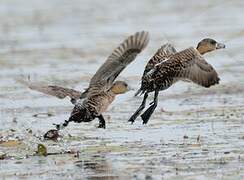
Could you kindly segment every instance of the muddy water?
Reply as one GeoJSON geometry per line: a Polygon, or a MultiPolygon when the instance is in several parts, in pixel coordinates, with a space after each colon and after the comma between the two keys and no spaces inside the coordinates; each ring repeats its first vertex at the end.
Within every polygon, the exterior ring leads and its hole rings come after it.
{"type": "Polygon", "coordinates": [[[244,75],[244,40],[243,1],[188,1],[181,2],[153,0],[115,2],[111,0],[97,1],[74,0],[33,1],[1,0],[0,5],[0,67],[0,105],[1,109],[0,120],[0,155],[5,154],[6,158],[0,161],[0,177],[4,179],[20,178],[25,179],[147,179],[243,179],[244,173],[244,75]],[[97,122],[78,124],[71,124],[68,128],[61,132],[62,137],[56,142],[43,140],[42,135],[48,130],[53,127],[52,123],[59,123],[68,117],[72,107],[68,99],[61,100],[29,90],[15,80],[30,77],[33,82],[61,85],[81,90],[86,87],[91,76],[112,50],[119,43],[127,36],[139,30],[148,30],[151,34],[151,40],[148,47],[128,69],[122,73],[120,78],[127,81],[135,88],[139,86],[139,80],[146,62],[159,46],[167,42],[173,43],[178,50],[191,46],[195,46],[198,41],[205,37],[211,37],[226,44],[227,49],[207,54],[206,58],[217,70],[221,78],[220,85],[208,89],[204,89],[195,85],[186,83],[179,83],[161,93],[159,106],[148,125],[141,125],[140,118],[133,126],[127,123],[128,118],[138,106],[142,99],[132,97],[134,91],[118,98],[105,115],[107,122],[107,130],[96,129],[97,122]],[[59,155],[50,155],[46,157],[34,156],[38,143],[44,144],[47,148],[49,153],[64,153],[59,155]]]}

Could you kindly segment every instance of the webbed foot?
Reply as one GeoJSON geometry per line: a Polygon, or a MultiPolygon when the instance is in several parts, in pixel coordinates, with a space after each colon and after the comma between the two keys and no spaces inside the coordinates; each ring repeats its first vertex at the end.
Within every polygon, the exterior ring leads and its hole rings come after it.
{"type": "Polygon", "coordinates": [[[104,123],[99,123],[98,127],[96,128],[101,128],[105,129],[106,127],[105,123],[103,124],[104,123]]]}
{"type": "Polygon", "coordinates": [[[142,120],[143,120],[143,124],[147,124],[147,123],[149,120],[155,108],[153,105],[149,107],[141,116],[142,120]]]}
{"type": "Polygon", "coordinates": [[[98,128],[104,128],[105,130],[106,126],[106,123],[104,117],[101,115],[100,114],[97,118],[99,119],[99,124],[98,128]]]}

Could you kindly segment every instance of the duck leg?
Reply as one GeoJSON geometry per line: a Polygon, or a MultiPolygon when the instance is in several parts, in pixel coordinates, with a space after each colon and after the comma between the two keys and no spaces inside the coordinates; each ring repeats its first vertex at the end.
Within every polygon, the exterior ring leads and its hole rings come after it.
{"type": "Polygon", "coordinates": [[[65,120],[65,122],[61,124],[54,124],[53,122],[53,125],[55,125],[57,130],[59,130],[64,129],[67,125],[68,127],[68,125],[70,121],[71,120],[65,120]]]}
{"type": "Polygon", "coordinates": [[[143,100],[141,104],[137,110],[130,118],[128,121],[132,123],[130,124],[133,124],[136,118],[140,115],[142,111],[145,107],[147,96],[148,98],[148,94],[147,91],[144,95],[144,96],[143,100]]]}
{"type": "Polygon", "coordinates": [[[77,101],[76,99],[72,98],[70,99],[72,100],[70,100],[73,105],[75,105],[77,101]]]}
{"type": "Polygon", "coordinates": [[[158,96],[159,92],[160,91],[156,90],[154,96],[154,100],[152,104],[141,116],[142,120],[143,120],[143,124],[146,124],[150,118],[155,109],[156,109],[158,101],[158,96]]]}
{"type": "Polygon", "coordinates": [[[106,126],[106,123],[104,117],[103,118],[102,114],[96,117],[99,119],[99,124],[98,128],[104,128],[105,130],[106,126]]]}

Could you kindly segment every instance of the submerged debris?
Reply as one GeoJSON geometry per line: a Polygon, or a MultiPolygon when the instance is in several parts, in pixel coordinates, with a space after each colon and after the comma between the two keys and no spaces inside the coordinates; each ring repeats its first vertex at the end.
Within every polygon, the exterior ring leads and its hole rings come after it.
{"type": "Polygon", "coordinates": [[[4,153],[0,152],[0,160],[2,160],[6,159],[7,155],[8,154],[4,153]]]}
{"type": "Polygon", "coordinates": [[[48,112],[49,113],[38,113],[33,115],[33,117],[42,118],[54,116],[52,113],[48,112]]]}
{"type": "Polygon", "coordinates": [[[17,123],[17,117],[14,117],[12,120],[13,123],[17,123]]]}
{"type": "Polygon", "coordinates": [[[189,138],[186,134],[185,136],[184,134],[183,139],[188,139],[189,138]]]}
{"type": "Polygon", "coordinates": [[[44,134],[44,139],[49,140],[57,141],[57,140],[60,136],[58,130],[54,129],[52,129],[48,131],[44,134]]]}
{"type": "Polygon", "coordinates": [[[198,135],[197,140],[197,142],[200,142],[200,135],[198,135]]]}
{"type": "Polygon", "coordinates": [[[34,133],[33,132],[32,129],[27,128],[26,131],[30,134],[34,133]]]}

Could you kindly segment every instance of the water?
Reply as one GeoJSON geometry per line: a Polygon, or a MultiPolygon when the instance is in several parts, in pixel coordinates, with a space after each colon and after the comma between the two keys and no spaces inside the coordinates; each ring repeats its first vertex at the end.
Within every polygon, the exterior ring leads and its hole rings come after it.
{"type": "Polygon", "coordinates": [[[243,39],[244,41],[243,1],[179,1],[142,0],[117,2],[110,0],[98,1],[78,0],[66,1],[62,0],[50,1],[22,1],[12,0],[0,2],[0,63],[1,67],[0,78],[0,105],[1,109],[0,124],[0,137],[2,141],[13,140],[20,142],[11,146],[0,145],[0,153],[6,153],[9,158],[0,161],[0,174],[3,179],[14,179],[18,178],[29,179],[160,179],[243,179],[244,173],[244,159],[243,155],[244,143],[243,118],[244,112],[243,39]],[[68,118],[72,107],[68,99],[60,100],[28,89],[16,81],[17,78],[26,78],[30,75],[31,81],[65,86],[81,90],[87,86],[90,78],[111,52],[124,38],[133,33],[141,30],[148,30],[151,35],[150,43],[144,52],[121,74],[120,79],[125,80],[134,88],[139,87],[139,80],[147,61],[161,45],[167,42],[172,43],[179,50],[196,45],[198,41],[206,37],[210,37],[226,44],[226,49],[209,53],[205,57],[216,69],[221,79],[220,85],[207,89],[189,83],[178,83],[160,94],[160,103],[148,125],[143,126],[139,117],[134,125],[127,124],[127,120],[139,105],[142,99],[132,97],[134,91],[119,97],[104,115],[107,121],[107,130],[97,129],[97,121],[90,123],[72,124],[61,133],[63,137],[58,142],[44,141],[41,136],[48,130],[53,127],[52,123],[59,123],[68,118]],[[43,157],[33,156],[39,143],[45,144],[49,153],[68,152],[72,153],[43,157]],[[45,113],[39,117],[32,116],[39,113],[45,113]],[[51,116],[44,115],[50,112],[51,116]]]}

